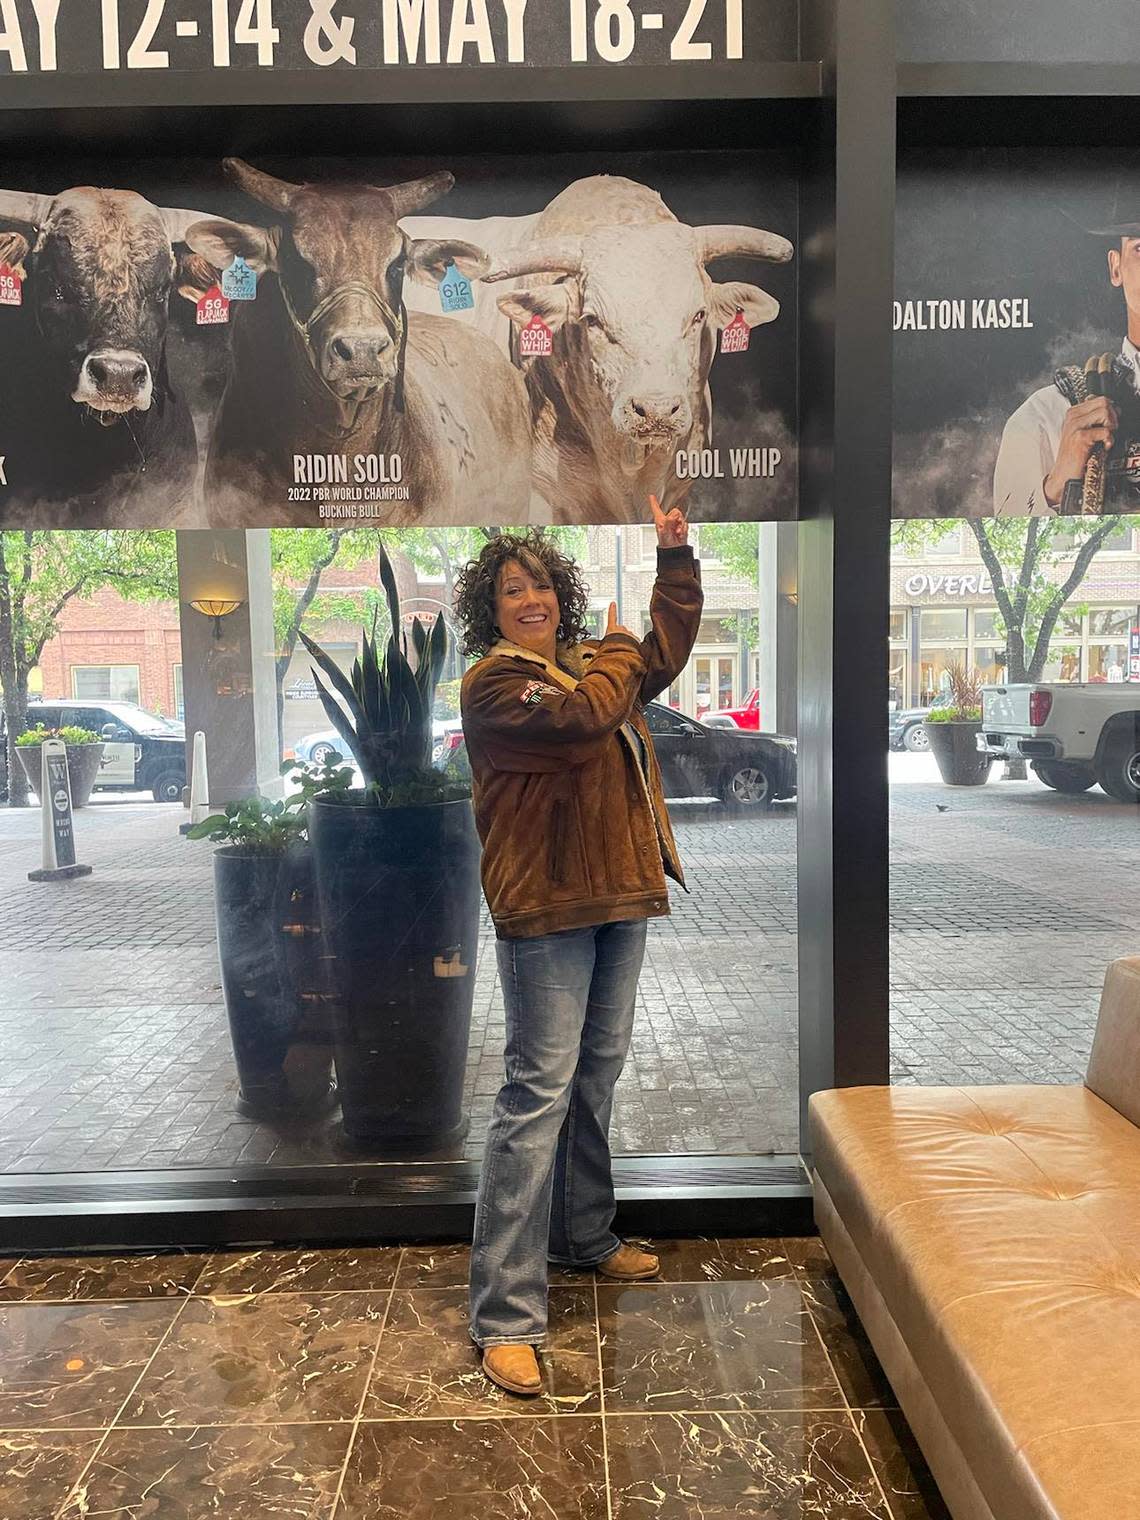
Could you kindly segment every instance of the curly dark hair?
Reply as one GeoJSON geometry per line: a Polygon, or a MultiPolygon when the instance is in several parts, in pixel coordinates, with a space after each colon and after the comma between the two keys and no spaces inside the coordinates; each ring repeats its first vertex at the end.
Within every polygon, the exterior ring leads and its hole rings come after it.
{"type": "Polygon", "coordinates": [[[561,617],[556,635],[560,643],[574,645],[590,635],[586,619],[589,596],[579,568],[541,529],[531,528],[523,534],[503,533],[490,540],[477,557],[466,564],[457,578],[454,608],[464,630],[463,649],[466,655],[481,657],[502,637],[496,623],[496,595],[500,574],[507,563],[514,560],[532,575],[549,576],[558,599],[561,617]]]}

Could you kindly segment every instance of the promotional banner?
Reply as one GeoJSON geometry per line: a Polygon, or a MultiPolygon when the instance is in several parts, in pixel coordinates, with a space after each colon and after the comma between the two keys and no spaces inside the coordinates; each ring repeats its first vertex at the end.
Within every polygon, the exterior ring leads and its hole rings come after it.
{"type": "Polygon", "coordinates": [[[894,516],[903,517],[1096,515],[1140,512],[1140,157],[1105,145],[1091,166],[1088,153],[990,151],[910,155],[899,166],[896,248],[894,516]]]}
{"type": "Polygon", "coordinates": [[[8,163],[0,210],[0,526],[147,527],[641,522],[649,493],[706,521],[794,517],[796,186],[791,166],[778,154],[664,154],[398,162],[379,158],[140,163],[111,175],[87,163],[8,163]]]}
{"type": "Polygon", "coordinates": [[[107,0],[63,7],[38,0],[5,0],[0,7],[0,73],[79,74],[159,71],[187,73],[223,72],[272,68],[313,72],[408,67],[572,66],[576,64],[693,65],[795,58],[798,12],[795,0],[525,0],[239,0],[178,0],[107,0]]]}

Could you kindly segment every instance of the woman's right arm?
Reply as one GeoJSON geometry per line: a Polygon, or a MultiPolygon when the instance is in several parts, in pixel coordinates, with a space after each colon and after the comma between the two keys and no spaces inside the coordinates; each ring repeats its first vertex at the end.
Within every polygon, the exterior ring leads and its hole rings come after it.
{"type": "Polygon", "coordinates": [[[585,674],[572,691],[547,680],[534,665],[506,656],[485,661],[468,672],[463,682],[461,704],[465,734],[477,738],[491,763],[501,770],[548,771],[586,762],[596,754],[606,739],[627,721],[647,670],[641,643],[628,633],[610,633],[602,640],[585,674]]]}

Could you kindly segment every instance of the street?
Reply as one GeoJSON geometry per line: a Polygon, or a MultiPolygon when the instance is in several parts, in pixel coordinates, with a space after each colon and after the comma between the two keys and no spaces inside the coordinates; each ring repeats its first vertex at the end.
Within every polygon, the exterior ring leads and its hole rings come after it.
{"type": "MultiPolygon", "coordinates": [[[[0,1169],[24,1172],[339,1160],[335,1121],[287,1130],[239,1117],[233,1109],[235,1081],[216,958],[209,845],[179,837],[184,810],[135,798],[105,797],[75,815],[79,858],[95,866],[92,877],[63,884],[30,884],[25,873],[39,863],[40,811],[0,809],[0,905],[3,915],[1,1035],[7,1055],[0,1077],[0,1169]]],[[[1140,896],[1135,889],[1137,811],[1093,792],[1066,798],[1035,782],[992,781],[975,791],[943,788],[928,755],[892,755],[892,1077],[899,1082],[974,1083],[1080,1080],[1089,1047],[1106,962],[1140,945],[1140,896]]],[[[614,1104],[613,1149],[626,1152],[783,1152],[797,1149],[795,806],[780,803],[769,813],[730,812],[715,804],[677,803],[672,809],[691,892],[673,891],[673,917],[652,924],[634,1043],[614,1104]]],[[[503,1022],[489,931],[479,957],[468,1075],[471,1121],[466,1154],[478,1156],[502,1070],[503,1022]]]]}

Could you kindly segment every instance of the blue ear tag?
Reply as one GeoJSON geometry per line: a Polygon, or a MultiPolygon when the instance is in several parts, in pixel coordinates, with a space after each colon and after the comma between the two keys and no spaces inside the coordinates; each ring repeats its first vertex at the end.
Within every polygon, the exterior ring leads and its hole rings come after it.
{"type": "Polygon", "coordinates": [[[447,313],[474,309],[475,302],[471,283],[458,270],[453,262],[447,268],[439,287],[442,310],[447,313]]]}
{"type": "Polygon", "coordinates": [[[223,272],[221,282],[221,292],[226,299],[232,301],[246,301],[256,299],[257,274],[241,255],[236,255],[232,263],[223,272]]]}

